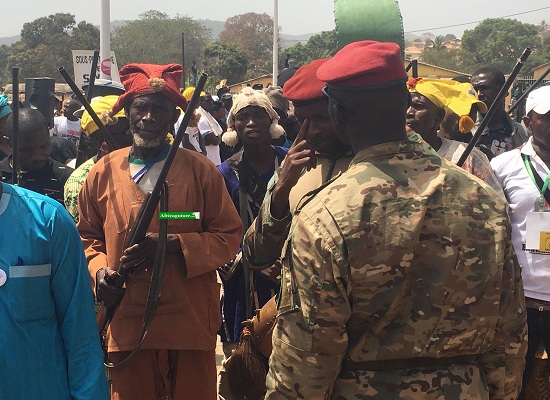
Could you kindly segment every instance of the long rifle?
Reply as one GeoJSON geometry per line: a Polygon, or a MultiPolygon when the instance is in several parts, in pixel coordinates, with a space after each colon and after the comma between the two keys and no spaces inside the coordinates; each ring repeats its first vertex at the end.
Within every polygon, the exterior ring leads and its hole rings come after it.
{"type": "Polygon", "coordinates": [[[81,92],[73,80],[64,68],[60,66],[59,71],[62,76],[70,87],[77,98],[85,108],[88,112],[98,127],[100,131],[104,136],[106,141],[110,145],[113,150],[121,148],[116,141],[91,107],[90,104],[81,92]]]}
{"type": "Polygon", "coordinates": [[[516,109],[524,98],[534,89],[539,85],[550,72],[550,66],[527,90],[523,93],[509,109],[508,112],[510,114],[516,109]]]}
{"type": "Polygon", "coordinates": [[[12,107],[13,117],[12,121],[13,123],[13,134],[11,139],[13,148],[12,151],[12,184],[19,185],[19,177],[20,177],[18,165],[18,147],[19,125],[19,78],[18,80],[19,68],[17,67],[12,67],[12,107]]]}
{"type": "MultiPolygon", "coordinates": [[[[184,117],[175,137],[164,164],[152,191],[148,193],[138,213],[138,216],[133,225],[129,228],[124,248],[128,248],[135,244],[140,243],[145,238],[149,226],[152,220],[159,203],[161,193],[165,180],[179,147],[194,111],[198,106],[200,99],[200,95],[206,83],[207,75],[202,73],[192,97],[185,112],[184,117]]],[[[96,317],[96,321],[100,335],[102,337],[105,330],[112,319],[120,302],[118,304],[107,306],[103,303],[96,317]]],[[[122,288],[129,272],[126,268],[119,267],[115,274],[108,279],[114,288],[122,288]]]]}
{"type": "Polygon", "coordinates": [[[510,87],[529,56],[531,52],[531,48],[526,48],[519,59],[510,75],[500,90],[480,124],[468,145],[461,156],[457,163],[458,167],[462,167],[467,158],[480,138],[483,132],[493,117],[500,106],[500,102],[505,98],[510,87]]]}

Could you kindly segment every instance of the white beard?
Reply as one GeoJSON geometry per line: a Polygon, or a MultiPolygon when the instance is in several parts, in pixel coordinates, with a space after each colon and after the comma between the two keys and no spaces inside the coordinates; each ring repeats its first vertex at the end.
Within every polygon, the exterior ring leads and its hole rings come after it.
{"type": "Polygon", "coordinates": [[[132,132],[134,144],[137,145],[135,146],[146,148],[152,148],[160,146],[166,139],[165,137],[160,137],[152,139],[145,139],[141,137],[138,133],[132,132]]]}

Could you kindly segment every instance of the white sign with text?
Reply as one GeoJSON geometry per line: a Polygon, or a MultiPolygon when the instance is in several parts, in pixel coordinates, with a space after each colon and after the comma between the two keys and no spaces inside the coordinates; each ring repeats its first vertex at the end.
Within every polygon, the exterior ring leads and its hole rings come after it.
{"type": "MultiPolygon", "coordinates": [[[[74,72],[75,74],[75,82],[78,87],[82,89],[82,85],[89,83],[94,51],[92,50],[72,50],[74,72]]],[[[114,51],[111,51],[111,80],[118,82],[120,82],[119,72],[115,56],[114,51]]],[[[100,79],[100,74],[101,62],[98,62],[96,73],[96,79],[100,79]]]]}

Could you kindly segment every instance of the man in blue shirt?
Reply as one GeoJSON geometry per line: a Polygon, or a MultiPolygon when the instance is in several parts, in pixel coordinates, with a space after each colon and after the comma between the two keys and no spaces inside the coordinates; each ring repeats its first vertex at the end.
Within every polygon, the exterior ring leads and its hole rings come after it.
{"type": "Polygon", "coordinates": [[[73,399],[105,400],[109,397],[95,320],[91,288],[81,241],[73,221],[59,202],[28,190],[6,184],[0,182],[0,328],[0,399],[66,400],[73,399]]]}

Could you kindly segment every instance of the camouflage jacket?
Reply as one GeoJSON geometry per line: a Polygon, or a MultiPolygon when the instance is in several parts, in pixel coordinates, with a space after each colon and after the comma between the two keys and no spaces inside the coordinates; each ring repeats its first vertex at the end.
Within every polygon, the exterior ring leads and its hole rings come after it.
{"type": "Polygon", "coordinates": [[[269,368],[266,399],[433,399],[516,399],[520,389],[526,346],[526,313],[520,270],[510,240],[511,230],[505,204],[488,185],[439,157],[426,154],[421,145],[409,142],[394,142],[371,147],[358,153],[345,173],[319,190],[315,196],[305,196],[294,214],[289,237],[284,249],[282,285],[269,368]],[[389,370],[342,369],[342,361],[360,362],[393,360],[398,363],[428,357],[442,359],[441,365],[389,370]],[[470,355],[472,362],[446,364],[446,358],[470,355]]]}
{"type": "Polygon", "coordinates": [[[317,189],[324,183],[347,169],[353,157],[349,155],[338,159],[330,159],[318,155],[316,168],[306,172],[300,177],[297,185],[292,188],[289,198],[290,211],[282,220],[274,219],[270,212],[271,197],[276,181],[277,174],[273,177],[268,185],[268,189],[258,215],[249,228],[244,237],[243,244],[244,254],[252,268],[260,269],[269,267],[275,263],[279,258],[290,228],[291,220],[291,212],[295,209],[298,202],[305,194],[317,189]]]}

